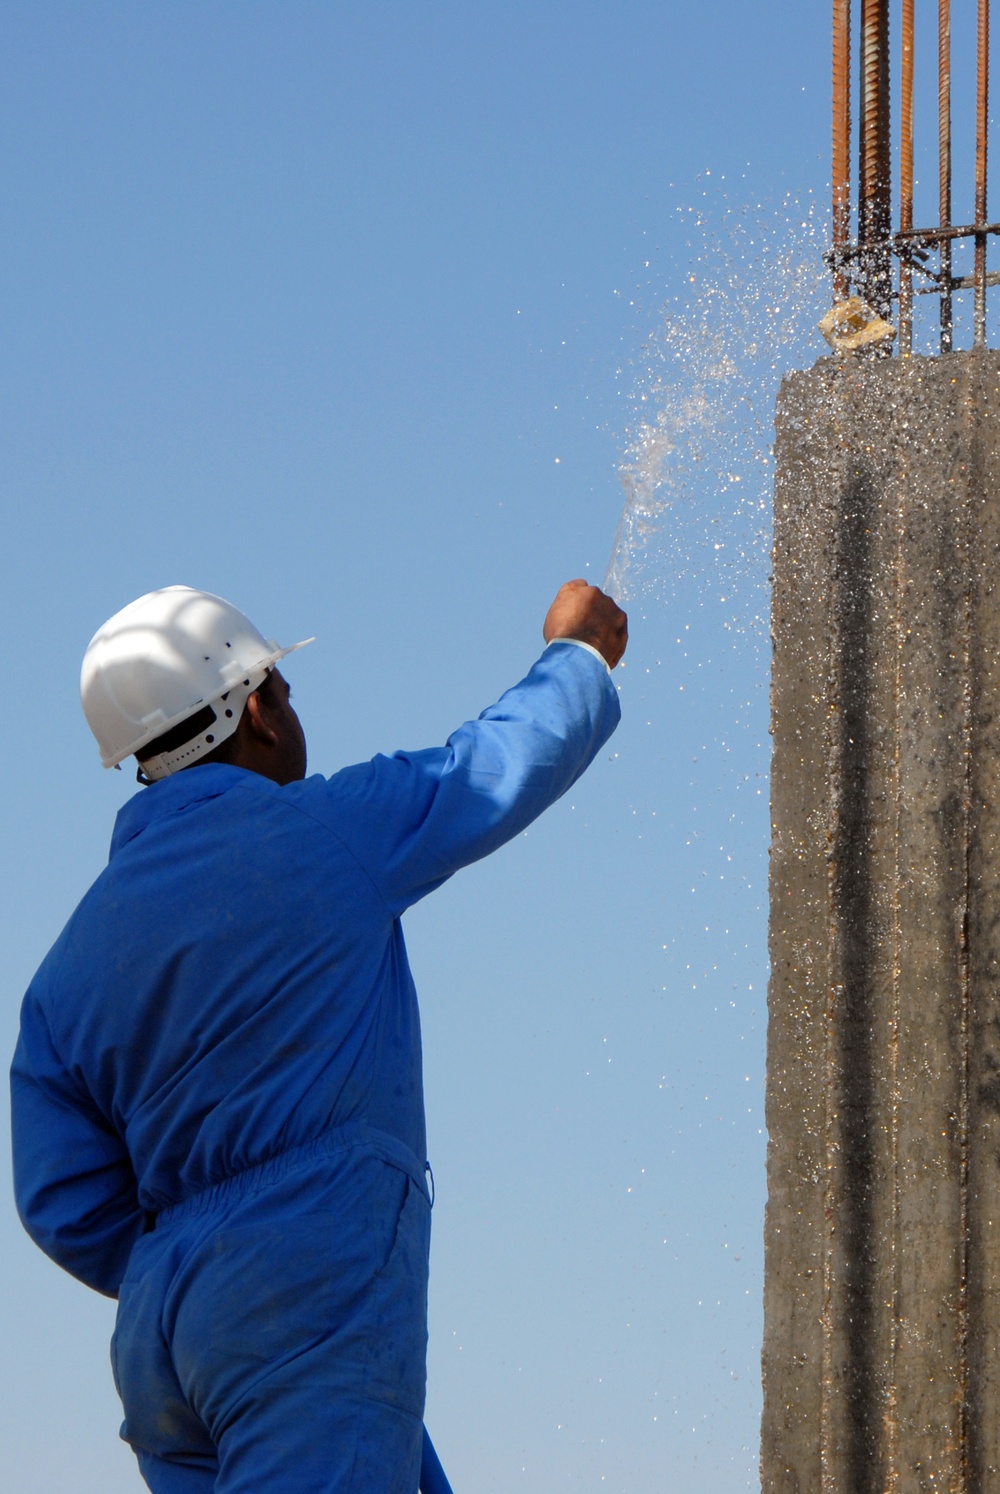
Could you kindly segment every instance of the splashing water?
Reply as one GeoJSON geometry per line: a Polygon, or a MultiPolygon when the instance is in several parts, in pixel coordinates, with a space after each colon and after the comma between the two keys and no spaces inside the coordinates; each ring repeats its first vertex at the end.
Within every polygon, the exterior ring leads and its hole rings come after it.
{"type": "Polygon", "coordinates": [[[683,272],[683,289],[663,309],[660,322],[636,362],[633,415],[619,472],[626,499],[603,585],[617,599],[672,590],[681,576],[707,576],[724,588],[719,600],[759,618],[770,547],[773,409],[780,377],[825,349],[815,325],[829,304],[828,274],[820,257],[827,226],[811,201],[787,196],[778,207],[735,205],[719,194],[699,207],[678,209],[688,219],[692,259],[683,272]]]}

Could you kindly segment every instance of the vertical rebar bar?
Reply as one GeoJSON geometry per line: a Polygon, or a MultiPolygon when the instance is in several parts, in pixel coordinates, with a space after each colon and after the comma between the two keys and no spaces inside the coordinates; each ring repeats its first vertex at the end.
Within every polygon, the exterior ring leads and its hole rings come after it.
{"type": "Polygon", "coordinates": [[[977,117],[975,195],[975,222],[977,230],[975,237],[974,283],[974,346],[984,346],[986,338],[986,277],[987,165],[989,20],[989,0],[979,0],[977,35],[977,117]]]}
{"type": "MultiPolygon", "coordinates": [[[[900,194],[900,231],[908,234],[913,228],[914,142],[913,121],[914,47],[914,0],[902,0],[901,39],[900,194]]],[[[900,257],[899,280],[899,348],[902,356],[909,356],[912,350],[912,265],[907,253],[903,252],[900,257]]]]}
{"type": "MultiPolygon", "coordinates": [[[[951,73],[950,0],[939,0],[938,90],[939,134],[939,223],[942,228],[951,226],[951,73]]],[[[951,352],[953,343],[952,257],[951,240],[942,239],[939,246],[940,296],[940,349],[942,353],[951,352]]]]}
{"type": "Polygon", "coordinates": [[[834,292],[836,301],[844,299],[849,294],[849,280],[844,268],[844,255],[849,243],[851,210],[850,153],[850,38],[851,0],[833,0],[833,37],[832,164],[832,216],[834,260],[834,292]]]}
{"type": "Polygon", "coordinates": [[[863,286],[867,301],[880,317],[890,318],[892,296],[889,239],[891,228],[891,211],[889,81],[889,0],[862,0],[861,33],[860,106],[859,113],[860,135],[859,243],[863,286]]]}

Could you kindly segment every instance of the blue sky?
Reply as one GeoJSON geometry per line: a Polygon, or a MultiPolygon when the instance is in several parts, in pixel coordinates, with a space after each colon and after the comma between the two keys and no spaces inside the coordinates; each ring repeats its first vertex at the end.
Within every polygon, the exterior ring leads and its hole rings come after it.
{"type": "MultiPolygon", "coordinates": [[[[799,1],[587,4],[192,2],[5,4],[0,81],[0,408],[7,575],[0,606],[9,655],[5,782],[3,1049],[12,1050],[22,988],[105,856],[115,809],[133,789],[129,776],[102,772],[77,703],[78,664],[89,636],[110,612],[153,586],[181,582],[222,592],[277,638],[319,637],[288,668],[316,770],[441,739],[523,674],[536,654],[547,602],[568,576],[603,577],[623,500],[617,472],[640,428],[697,380],[662,329],[664,303],[700,324],[699,289],[775,270],[774,226],[823,209],[828,171],[828,7],[799,1]],[[732,238],[744,202],[769,230],[732,238]]],[[[713,475],[747,461],[739,422],[699,437],[726,450],[689,463],[683,500],[637,556],[621,730],[578,788],[525,836],[412,911],[406,929],[424,1012],[430,1146],[437,1181],[428,1422],[458,1494],[717,1492],[754,1486],[759,1393],[766,920],[767,657],[762,526],[713,475]],[[712,524],[735,536],[736,567],[713,569],[712,524]]],[[[5,1479],[21,1493],[125,1494],[143,1487],[122,1444],[106,1353],[113,1312],[36,1253],[2,1205],[5,1479]]],[[[781,358],[808,365],[821,346],[806,332],[781,358]]],[[[769,361],[758,349],[763,409],[773,396],[769,361]]],[[[759,412],[746,449],[767,451],[759,412]]]]}

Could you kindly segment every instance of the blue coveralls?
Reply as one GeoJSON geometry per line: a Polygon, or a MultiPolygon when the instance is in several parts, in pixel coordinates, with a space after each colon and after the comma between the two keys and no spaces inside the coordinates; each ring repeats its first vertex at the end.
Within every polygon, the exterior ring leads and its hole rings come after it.
{"type": "Polygon", "coordinates": [[[126,1416],[122,1430],[155,1494],[258,1494],[416,1494],[424,1398],[429,1217],[418,1010],[399,921],[402,911],[458,870],[513,837],[575,781],[618,724],[618,697],[607,670],[588,650],[563,642],[550,645],[525,679],[438,749],[401,754],[283,786],[244,769],[205,763],[156,783],[131,799],[118,814],[108,866],[81,902],[27,991],[12,1076],[15,1189],[22,1221],[37,1243],[67,1271],[120,1302],[111,1356],[126,1416]]]}

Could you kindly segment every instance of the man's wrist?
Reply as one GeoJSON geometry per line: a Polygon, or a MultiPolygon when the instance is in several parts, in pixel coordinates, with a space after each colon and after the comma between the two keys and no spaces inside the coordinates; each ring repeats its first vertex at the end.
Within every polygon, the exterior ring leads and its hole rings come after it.
{"type": "Polygon", "coordinates": [[[611,666],[600,651],[594,646],[581,639],[570,637],[556,637],[548,641],[548,648],[557,643],[567,643],[586,650],[599,660],[606,670],[611,674],[611,666]]]}

